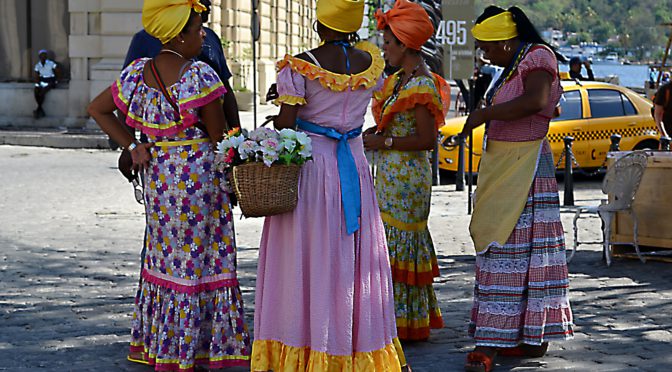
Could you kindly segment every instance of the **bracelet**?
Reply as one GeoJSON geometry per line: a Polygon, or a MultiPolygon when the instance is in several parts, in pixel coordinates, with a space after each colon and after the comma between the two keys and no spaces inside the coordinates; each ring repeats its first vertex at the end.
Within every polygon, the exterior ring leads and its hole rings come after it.
{"type": "Polygon", "coordinates": [[[128,151],[130,152],[134,150],[136,147],[137,149],[137,144],[134,140],[127,148],[128,151]]]}

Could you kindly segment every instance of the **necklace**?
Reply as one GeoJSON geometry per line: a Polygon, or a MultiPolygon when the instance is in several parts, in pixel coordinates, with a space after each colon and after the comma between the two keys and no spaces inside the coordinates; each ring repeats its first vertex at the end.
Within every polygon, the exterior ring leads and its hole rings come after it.
{"type": "Polygon", "coordinates": [[[176,55],[181,58],[186,59],[183,55],[173,50],[164,48],[162,49],[161,49],[159,53],[167,52],[176,55]]]}
{"type": "MultiPolygon", "coordinates": [[[[402,88],[402,84],[403,78],[401,73],[399,72],[397,80],[394,86],[393,91],[389,98],[385,101],[381,110],[381,117],[383,116],[385,111],[388,107],[399,95],[402,88]]],[[[416,74],[420,67],[423,63],[422,59],[414,68],[409,76],[408,80],[404,85],[404,87],[409,83],[416,74]]]]}

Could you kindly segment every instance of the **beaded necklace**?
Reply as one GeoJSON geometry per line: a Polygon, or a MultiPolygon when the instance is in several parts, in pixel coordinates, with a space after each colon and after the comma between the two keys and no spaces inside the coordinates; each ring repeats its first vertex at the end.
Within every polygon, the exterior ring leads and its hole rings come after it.
{"type": "MultiPolygon", "coordinates": [[[[381,120],[387,107],[398,97],[402,88],[401,84],[403,79],[401,73],[399,73],[393,89],[393,93],[384,103],[381,110],[381,120]]],[[[407,81],[404,85],[404,88],[411,81],[416,74],[420,67],[424,63],[421,60],[415,67],[412,71],[407,81]]]]}

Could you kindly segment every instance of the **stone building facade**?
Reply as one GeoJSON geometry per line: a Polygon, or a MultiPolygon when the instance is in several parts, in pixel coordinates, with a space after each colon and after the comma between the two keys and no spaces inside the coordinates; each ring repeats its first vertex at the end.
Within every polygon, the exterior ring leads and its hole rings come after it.
{"type": "MultiPolygon", "coordinates": [[[[0,126],[23,127],[84,127],[88,119],[85,109],[88,102],[111,83],[118,76],[132,35],[142,28],[141,21],[142,0],[0,0],[0,60],[12,67],[0,72],[0,126]],[[67,75],[65,81],[47,95],[45,107],[48,116],[38,120],[31,119],[34,107],[33,88],[29,78],[40,48],[54,50],[56,61],[62,64],[67,75]],[[45,21],[44,14],[50,15],[45,21]]],[[[261,96],[275,80],[275,62],[286,53],[297,53],[305,48],[317,46],[317,37],[311,26],[315,17],[315,0],[258,0],[261,33],[257,46],[257,86],[261,96]]],[[[213,0],[209,26],[222,37],[229,66],[234,74],[231,86],[252,89],[252,41],[251,26],[252,0],[213,0]]]]}

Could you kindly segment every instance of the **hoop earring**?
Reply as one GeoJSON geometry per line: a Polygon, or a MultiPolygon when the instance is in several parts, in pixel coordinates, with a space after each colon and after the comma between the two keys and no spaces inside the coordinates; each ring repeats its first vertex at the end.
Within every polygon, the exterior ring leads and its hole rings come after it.
{"type": "Polygon", "coordinates": [[[504,51],[509,52],[511,51],[511,48],[509,44],[507,43],[505,43],[504,46],[504,51]]]}

